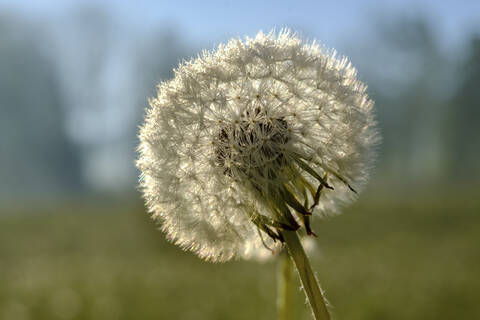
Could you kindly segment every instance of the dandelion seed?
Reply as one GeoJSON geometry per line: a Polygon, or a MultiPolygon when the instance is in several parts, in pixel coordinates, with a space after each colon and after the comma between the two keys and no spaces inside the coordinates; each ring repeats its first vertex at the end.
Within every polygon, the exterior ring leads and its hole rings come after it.
{"type": "Polygon", "coordinates": [[[288,31],[277,34],[260,32],[255,38],[233,39],[213,52],[204,52],[196,59],[182,63],[175,71],[175,78],[159,85],[157,98],[151,99],[144,124],[140,131],[139,159],[136,164],[142,173],[141,187],[149,209],[155,219],[159,221],[162,229],[173,242],[207,260],[214,261],[226,261],[234,257],[248,258],[267,254],[284,242],[280,231],[304,228],[308,234],[315,235],[311,229],[311,219],[337,212],[340,207],[351,202],[367,180],[369,170],[374,160],[374,150],[379,138],[373,113],[373,103],[366,94],[366,86],[356,79],[356,71],[345,58],[338,57],[334,51],[325,49],[314,43],[307,43],[288,31]]]}

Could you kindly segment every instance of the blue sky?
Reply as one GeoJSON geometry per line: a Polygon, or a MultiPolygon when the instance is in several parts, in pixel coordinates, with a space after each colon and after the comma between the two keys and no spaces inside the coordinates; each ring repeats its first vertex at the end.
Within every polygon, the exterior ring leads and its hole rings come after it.
{"type": "Polygon", "coordinates": [[[65,0],[61,1],[35,0],[0,0],[0,8],[7,7],[26,12],[38,18],[60,15],[79,4],[102,4],[125,22],[148,28],[159,23],[168,23],[178,28],[187,41],[202,45],[215,44],[233,36],[253,35],[260,29],[267,30],[288,26],[298,31],[308,38],[315,38],[329,46],[337,47],[348,40],[355,39],[359,41],[370,34],[375,26],[375,21],[387,20],[399,14],[410,15],[423,15],[429,18],[435,26],[435,31],[441,43],[447,47],[461,44],[472,31],[480,32],[480,0],[463,1],[441,0],[400,0],[380,1],[374,0],[356,1],[352,0],[334,1],[295,1],[291,0],[245,1],[158,1],[153,0],[133,1],[110,0],[98,1],[65,0]]]}

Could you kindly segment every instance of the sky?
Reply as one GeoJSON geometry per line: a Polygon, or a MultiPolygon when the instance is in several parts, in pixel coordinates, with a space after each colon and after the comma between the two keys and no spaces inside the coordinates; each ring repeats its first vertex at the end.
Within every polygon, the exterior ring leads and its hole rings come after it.
{"type": "Polygon", "coordinates": [[[200,45],[215,45],[233,36],[253,35],[259,30],[269,31],[273,28],[279,29],[286,26],[296,30],[306,37],[314,37],[328,46],[340,47],[346,39],[363,39],[373,32],[371,20],[384,21],[397,14],[428,16],[435,26],[435,31],[442,45],[446,48],[462,45],[471,30],[480,31],[480,1],[476,0],[453,1],[449,0],[397,0],[383,1],[373,0],[313,1],[273,0],[261,1],[257,0],[231,1],[169,1],[147,0],[132,1],[110,0],[98,1],[66,0],[60,1],[38,0],[0,0],[0,6],[22,11],[35,17],[54,17],[60,15],[79,4],[96,4],[101,3],[126,23],[149,28],[161,22],[170,24],[178,28],[188,42],[200,45]]]}

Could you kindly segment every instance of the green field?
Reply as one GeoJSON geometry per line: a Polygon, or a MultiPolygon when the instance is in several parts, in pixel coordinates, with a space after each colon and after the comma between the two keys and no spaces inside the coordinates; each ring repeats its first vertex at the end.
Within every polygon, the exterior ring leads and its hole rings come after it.
{"type": "MultiPolygon", "coordinates": [[[[156,231],[140,203],[108,205],[81,205],[77,203],[3,213],[0,217],[0,319],[11,320],[36,319],[220,319],[275,319],[276,264],[274,260],[264,263],[238,261],[225,264],[206,263],[166,242],[161,232],[156,231]]],[[[380,196],[371,190],[340,216],[317,223],[318,245],[312,257],[314,268],[333,308],[334,319],[422,319],[480,319],[480,201],[472,194],[452,195],[380,196]]],[[[298,290],[297,319],[310,319],[302,292],[298,290]]]]}

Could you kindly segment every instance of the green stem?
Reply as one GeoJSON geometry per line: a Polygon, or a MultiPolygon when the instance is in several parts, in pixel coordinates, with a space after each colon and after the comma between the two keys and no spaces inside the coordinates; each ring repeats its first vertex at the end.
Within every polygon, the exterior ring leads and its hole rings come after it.
{"type": "Polygon", "coordinates": [[[295,289],[293,267],[292,261],[290,257],[286,251],[281,253],[280,260],[278,265],[277,294],[277,302],[278,320],[294,320],[294,295],[295,289]]]}
{"type": "Polygon", "coordinates": [[[306,294],[316,320],[330,320],[330,316],[326,306],[326,303],[322,294],[315,276],[313,272],[308,259],[301,244],[297,234],[295,231],[281,231],[287,245],[288,251],[295,264],[303,286],[303,288],[306,294]]]}

